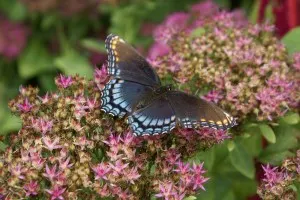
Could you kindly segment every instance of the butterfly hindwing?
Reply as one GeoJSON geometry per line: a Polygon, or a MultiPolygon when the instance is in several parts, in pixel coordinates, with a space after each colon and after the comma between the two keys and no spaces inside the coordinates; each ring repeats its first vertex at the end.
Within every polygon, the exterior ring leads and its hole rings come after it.
{"type": "Polygon", "coordinates": [[[152,91],[150,87],[133,82],[117,79],[111,79],[105,86],[105,87],[101,92],[101,101],[102,105],[101,109],[107,113],[112,115],[121,117],[125,116],[128,112],[131,112],[132,110],[139,101],[145,97],[148,93],[152,91]]]}
{"type": "Polygon", "coordinates": [[[135,111],[130,115],[128,117],[128,122],[131,128],[135,135],[153,135],[165,133],[170,132],[176,125],[176,118],[175,113],[171,106],[169,102],[164,96],[160,96],[152,101],[150,104],[145,107],[135,111]]]}
{"type": "Polygon", "coordinates": [[[234,126],[236,123],[234,118],[220,108],[213,104],[204,100],[188,94],[178,91],[170,91],[167,95],[171,104],[175,111],[178,120],[181,126],[187,128],[204,127],[208,127],[222,130],[226,130],[234,126]]]}
{"type": "Polygon", "coordinates": [[[135,49],[118,36],[111,34],[107,37],[105,43],[108,55],[108,73],[113,76],[120,79],[127,80],[140,83],[142,84],[151,86],[160,85],[160,80],[158,76],[154,70],[144,57],[139,54],[135,49]]]}

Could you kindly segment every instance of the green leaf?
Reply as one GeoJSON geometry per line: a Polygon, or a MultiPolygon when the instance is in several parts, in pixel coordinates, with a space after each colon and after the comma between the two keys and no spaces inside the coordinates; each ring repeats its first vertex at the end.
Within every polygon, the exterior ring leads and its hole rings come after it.
{"type": "Polygon", "coordinates": [[[292,152],[288,151],[284,151],[282,152],[274,152],[266,154],[261,155],[259,158],[260,162],[265,163],[269,163],[273,165],[278,165],[283,162],[282,161],[288,157],[291,157],[295,155],[292,152]]]}
{"type": "Polygon", "coordinates": [[[229,157],[232,164],[240,173],[249,178],[252,179],[254,178],[254,171],[255,173],[254,163],[251,156],[248,153],[244,148],[243,146],[236,142],[235,144],[235,148],[230,152],[229,153],[229,157]]]}
{"type": "Polygon", "coordinates": [[[255,2],[253,6],[252,4],[252,8],[250,12],[249,17],[250,22],[255,23],[257,23],[258,14],[260,1],[259,0],[255,0],[255,2]]]}
{"type": "Polygon", "coordinates": [[[260,124],[259,127],[261,133],[265,138],[268,142],[272,143],[276,143],[276,138],[275,134],[270,126],[266,124],[260,124]]]}
{"type": "Polygon", "coordinates": [[[73,75],[78,74],[82,76],[84,76],[88,78],[92,78],[93,74],[93,69],[89,62],[87,58],[79,54],[78,52],[74,51],[68,51],[68,52],[57,58],[56,58],[54,62],[56,66],[66,74],[69,75],[73,75]]]}
{"type": "Polygon", "coordinates": [[[57,74],[55,73],[51,73],[47,72],[49,73],[44,73],[39,75],[38,78],[38,80],[39,84],[43,90],[43,92],[47,91],[51,92],[49,91],[55,91],[57,88],[55,84],[54,79],[57,74]]]}
{"type": "Polygon", "coordinates": [[[190,34],[191,37],[198,37],[204,34],[205,33],[205,29],[202,27],[198,28],[197,28],[193,30],[190,34]]]}
{"type": "Polygon", "coordinates": [[[105,43],[102,41],[101,41],[94,39],[84,39],[80,41],[81,45],[86,48],[92,50],[97,51],[95,52],[105,53],[106,51],[105,47],[105,43]]]}
{"type": "Polygon", "coordinates": [[[19,59],[18,64],[18,70],[21,77],[27,79],[35,76],[41,73],[47,71],[52,70],[54,69],[51,56],[50,56],[45,47],[43,44],[43,42],[38,39],[34,39],[29,42],[29,43],[27,47],[23,52],[19,59]]]}
{"type": "Polygon", "coordinates": [[[300,40],[300,27],[297,27],[291,30],[283,37],[281,41],[284,43],[287,49],[289,54],[291,55],[296,52],[300,52],[300,44],[299,46],[300,40]]]}
{"type": "Polygon", "coordinates": [[[233,151],[235,147],[235,143],[233,141],[229,141],[227,145],[228,150],[229,152],[233,151]]]}
{"type": "Polygon", "coordinates": [[[292,126],[284,123],[280,123],[279,126],[273,128],[276,135],[277,141],[275,144],[271,144],[266,147],[261,153],[259,156],[260,161],[265,162],[269,162],[273,164],[280,164],[277,162],[281,159],[282,160],[288,156],[291,155],[290,150],[298,148],[299,144],[298,143],[297,137],[299,137],[299,132],[292,126]]]}
{"type": "Polygon", "coordinates": [[[59,19],[58,15],[57,15],[53,13],[51,14],[44,15],[44,17],[42,19],[41,24],[41,28],[44,30],[50,29],[50,28],[55,26],[56,24],[57,26],[57,22],[59,19]]]}
{"type": "Polygon", "coordinates": [[[188,160],[190,163],[194,163],[193,162],[197,164],[204,162],[204,166],[207,170],[211,170],[214,164],[215,158],[215,148],[213,147],[205,151],[200,151],[196,153],[193,157],[188,160]]]}
{"type": "Polygon", "coordinates": [[[230,2],[229,0],[212,0],[221,7],[224,8],[230,8],[231,3],[230,2]]]}
{"type": "Polygon", "coordinates": [[[1,1],[0,2],[0,10],[7,16],[12,20],[19,21],[24,20],[27,14],[27,11],[25,6],[24,5],[24,4],[17,0],[3,0],[1,1]]]}
{"type": "Polygon", "coordinates": [[[198,198],[194,196],[189,196],[187,197],[186,197],[182,200],[196,200],[198,198]]]}
{"type": "MultiPolygon", "coordinates": [[[[262,137],[259,133],[258,135],[258,131],[249,132],[250,137],[246,138],[245,137],[242,141],[241,139],[241,143],[245,149],[252,157],[256,157],[261,153],[262,149],[262,137]]],[[[250,131],[249,129],[247,132],[247,134],[249,130],[250,131]]],[[[245,132],[244,134],[246,134],[245,132]]]]}
{"type": "Polygon", "coordinates": [[[21,127],[21,123],[22,125],[20,118],[16,116],[12,115],[11,114],[10,112],[6,112],[6,118],[4,118],[0,125],[1,125],[0,132],[1,130],[0,135],[3,133],[7,133],[11,131],[19,130],[21,127]]]}
{"type": "Polygon", "coordinates": [[[5,150],[8,145],[0,141],[0,151],[5,151],[5,150]]]}
{"type": "Polygon", "coordinates": [[[297,113],[290,113],[288,114],[282,118],[285,123],[292,125],[298,124],[300,120],[299,114],[297,113]]]}

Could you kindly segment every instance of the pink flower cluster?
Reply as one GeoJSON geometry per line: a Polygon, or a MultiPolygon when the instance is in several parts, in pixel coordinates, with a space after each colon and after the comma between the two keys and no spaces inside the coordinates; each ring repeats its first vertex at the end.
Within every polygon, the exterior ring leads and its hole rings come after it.
{"type": "Polygon", "coordinates": [[[295,110],[299,105],[299,76],[296,72],[300,61],[298,53],[294,55],[293,61],[291,61],[284,46],[273,34],[274,27],[268,24],[254,25],[247,22],[241,11],[228,12],[224,11],[220,12],[211,0],[194,5],[188,13],[175,13],[168,16],[162,24],[158,25],[153,34],[156,42],[150,49],[148,56],[150,61],[156,69],[161,77],[169,77],[170,81],[178,82],[181,87],[188,91],[197,91],[202,94],[208,93],[202,98],[216,103],[240,120],[250,117],[259,120],[274,120],[283,115],[289,110],[295,110]]]}
{"type": "Polygon", "coordinates": [[[40,198],[46,196],[50,199],[71,199],[82,198],[87,194],[94,198],[102,197],[124,199],[138,199],[156,197],[164,199],[182,199],[189,195],[193,195],[200,190],[204,190],[204,185],[207,181],[203,167],[203,163],[197,164],[185,163],[182,158],[191,158],[196,151],[208,148],[213,145],[221,142],[229,137],[224,131],[216,131],[208,129],[198,130],[176,129],[173,134],[166,134],[158,136],[135,137],[130,131],[126,122],[119,119],[113,119],[100,111],[100,90],[108,79],[106,68],[104,67],[95,71],[95,81],[88,81],[78,76],[68,76],[60,75],[55,79],[58,89],[57,93],[47,93],[42,97],[38,95],[38,89],[31,87],[20,87],[20,95],[10,102],[9,106],[13,112],[22,119],[22,127],[18,133],[7,136],[10,143],[4,153],[0,153],[0,176],[4,181],[0,182],[0,194],[7,199],[16,199],[28,197],[40,198]]]}
{"type": "Polygon", "coordinates": [[[2,30],[0,33],[0,55],[2,55],[8,59],[11,60],[16,58],[22,51],[26,45],[27,41],[27,37],[28,37],[30,33],[29,29],[25,25],[11,21],[2,16],[0,16],[0,29],[2,30]]]}
{"type": "MultiPolygon", "coordinates": [[[[203,185],[208,179],[202,175],[206,172],[203,168],[203,163],[191,165],[188,163],[184,164],[181,160],[181,155],[175,151],[177,149],[163,149],[159,137],[149,138],[151,142],[156,142],[156,151],[163,151],[160,156],[158,154],[151,166],[151,154],[141,153],[137,154],[137,150],[139,153],[143,147],[144,138],[135,138],[132,133],[128,132],[124,135],[111,134],[107,140],[103,141],[109,148],[106,153],[108,157],[108,161],[101,162],[94,166],[93,169],[95,176],[95,185],[97,193],[102,197],[116,197],[120,199],[136,199],[137,195],[130,190],[130,185],[133,187],[142,184],[143,186],[145,176],[147,176],[149,182],[147,187],[154,192],[156,197],[160,197],[166,199],[175,199],[181,200],[188,194],[192,194],[200,189],[205,190],[203,185]],[[151,172],[151,169],[155,169],[156,170],[151,172]]],[[[145,198],[146,193],[140,194],[145,198]]]]}
{"type": "Polygon", "coordinates": [[[299,182],[300,174],[300,150],[297,150],[297,155],[291,158],[285,159],[281,167],[273,167],[268,164],[262,167],[264,171],[264,176],[260,185],[257,191],[258,195],[263,199],[296,199],[296,191],[292,190],[291,186],[297,182],[299,182]]]}
{"type": "Polygon", "coordinates": [[[272,121],[272,115],[273,117],[275,112],[277,116],[281,116],[285,114],[285,112],[289,110],[289,106],[296,107],[298,106],[299,102],[296,95],[295,91],[299,90],[296,81],[290,81],[285,78],[286,77],[281,77],[277,75],[276,75],[267,80],[266,86],[262,88],[257,92],[256,97],[260,102],[260,107],[261,113],[258,113],[272,121]]]}
{"type": "Polygon", "coordinates": [[[287,174],[286,174],[283,172],[278,170],[278,167],[271,167],[268,163],[266,166],[262,166],[262,167],[264,171],[264,179],[263,177],[262,181],[265,182],[265,186],[269,188],[270,189],[277,184],[281,182],[286,178],[287,178],[287,174]]]}
{"type": "Polygon", "coordinates": [[[242,12],[243,11],[238,10],[230,13],[228,12],[219,12],[220,9],[217,4],[214,3],[210,0],[206,0],[206,1],[192,5],[189,12],[178,12],[168,15],[164,21],[164,22],[154,28],[153,35],[156,41],[149,50],[148,57],[151,60],[155,59],[157,56],[161,56],[165,55],[171,51],[171,49],[168,44],[171,39],[177,34],[182,31],[186,32],[188,33],[197,28],[205,25],[214,21],[223,21],[227,27],[242,27],[249,23],[248,22],[242,12]]]}

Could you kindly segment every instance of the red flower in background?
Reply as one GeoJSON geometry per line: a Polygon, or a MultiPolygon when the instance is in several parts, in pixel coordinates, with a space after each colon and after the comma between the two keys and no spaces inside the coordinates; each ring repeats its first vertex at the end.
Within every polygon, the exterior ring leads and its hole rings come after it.
{"type": "Polygon", "coordinates": [[[275,17],[275,22],[274,22],[276,29],[277,34],[281,37],[291,29],[299,25],[300,25],[300,1],[298,0],[260,0],[260,4],[258,16],[258,22],[262,22],[264,19],[265,12],[268,4],[272,3],[273,5],[273,13],[275,17]]]}

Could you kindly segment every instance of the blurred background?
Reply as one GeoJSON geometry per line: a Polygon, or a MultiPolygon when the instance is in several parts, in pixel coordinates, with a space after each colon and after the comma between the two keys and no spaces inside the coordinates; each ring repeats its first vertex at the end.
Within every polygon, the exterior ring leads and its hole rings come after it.
{"type": "MultiPolygon", "coordinates": [[[[149,0],[145,1],[135,0],[66,0],[62,1],[56,0],[0,0],[0,136],[18,130],[21,125],[17,118],[11,115],[7,107],[8,101],[17,95],[19,86],[24,85],[38,86],[42,93],[55,90],[54,78],[58,73],[73,74],[79,74],[88,78],[93,78],[93,68],[100,67],[105,63],[107,58],[104,45],[104,41],[109,32],[119,35],[132,44],[143,54],[147,57],[153,56],[153,50],[151,53],[151,47],[154,42],[153,37],[153,32],[171,13],[187,11],[194,5],[202,1],[196,0],[149,0]]],[[[267,22],[275,25],[275,31],[278,38],[282,38],[292,29],[300,24],[300,0],[214,0],[215,4],[219,6],[219,10],[238,11],[247,16],[247,20],[253,23],[267,22]]],[[[255,193],[255,188],[249,181],[250,189],[240,196],[246,196],[255,193]]]]}

